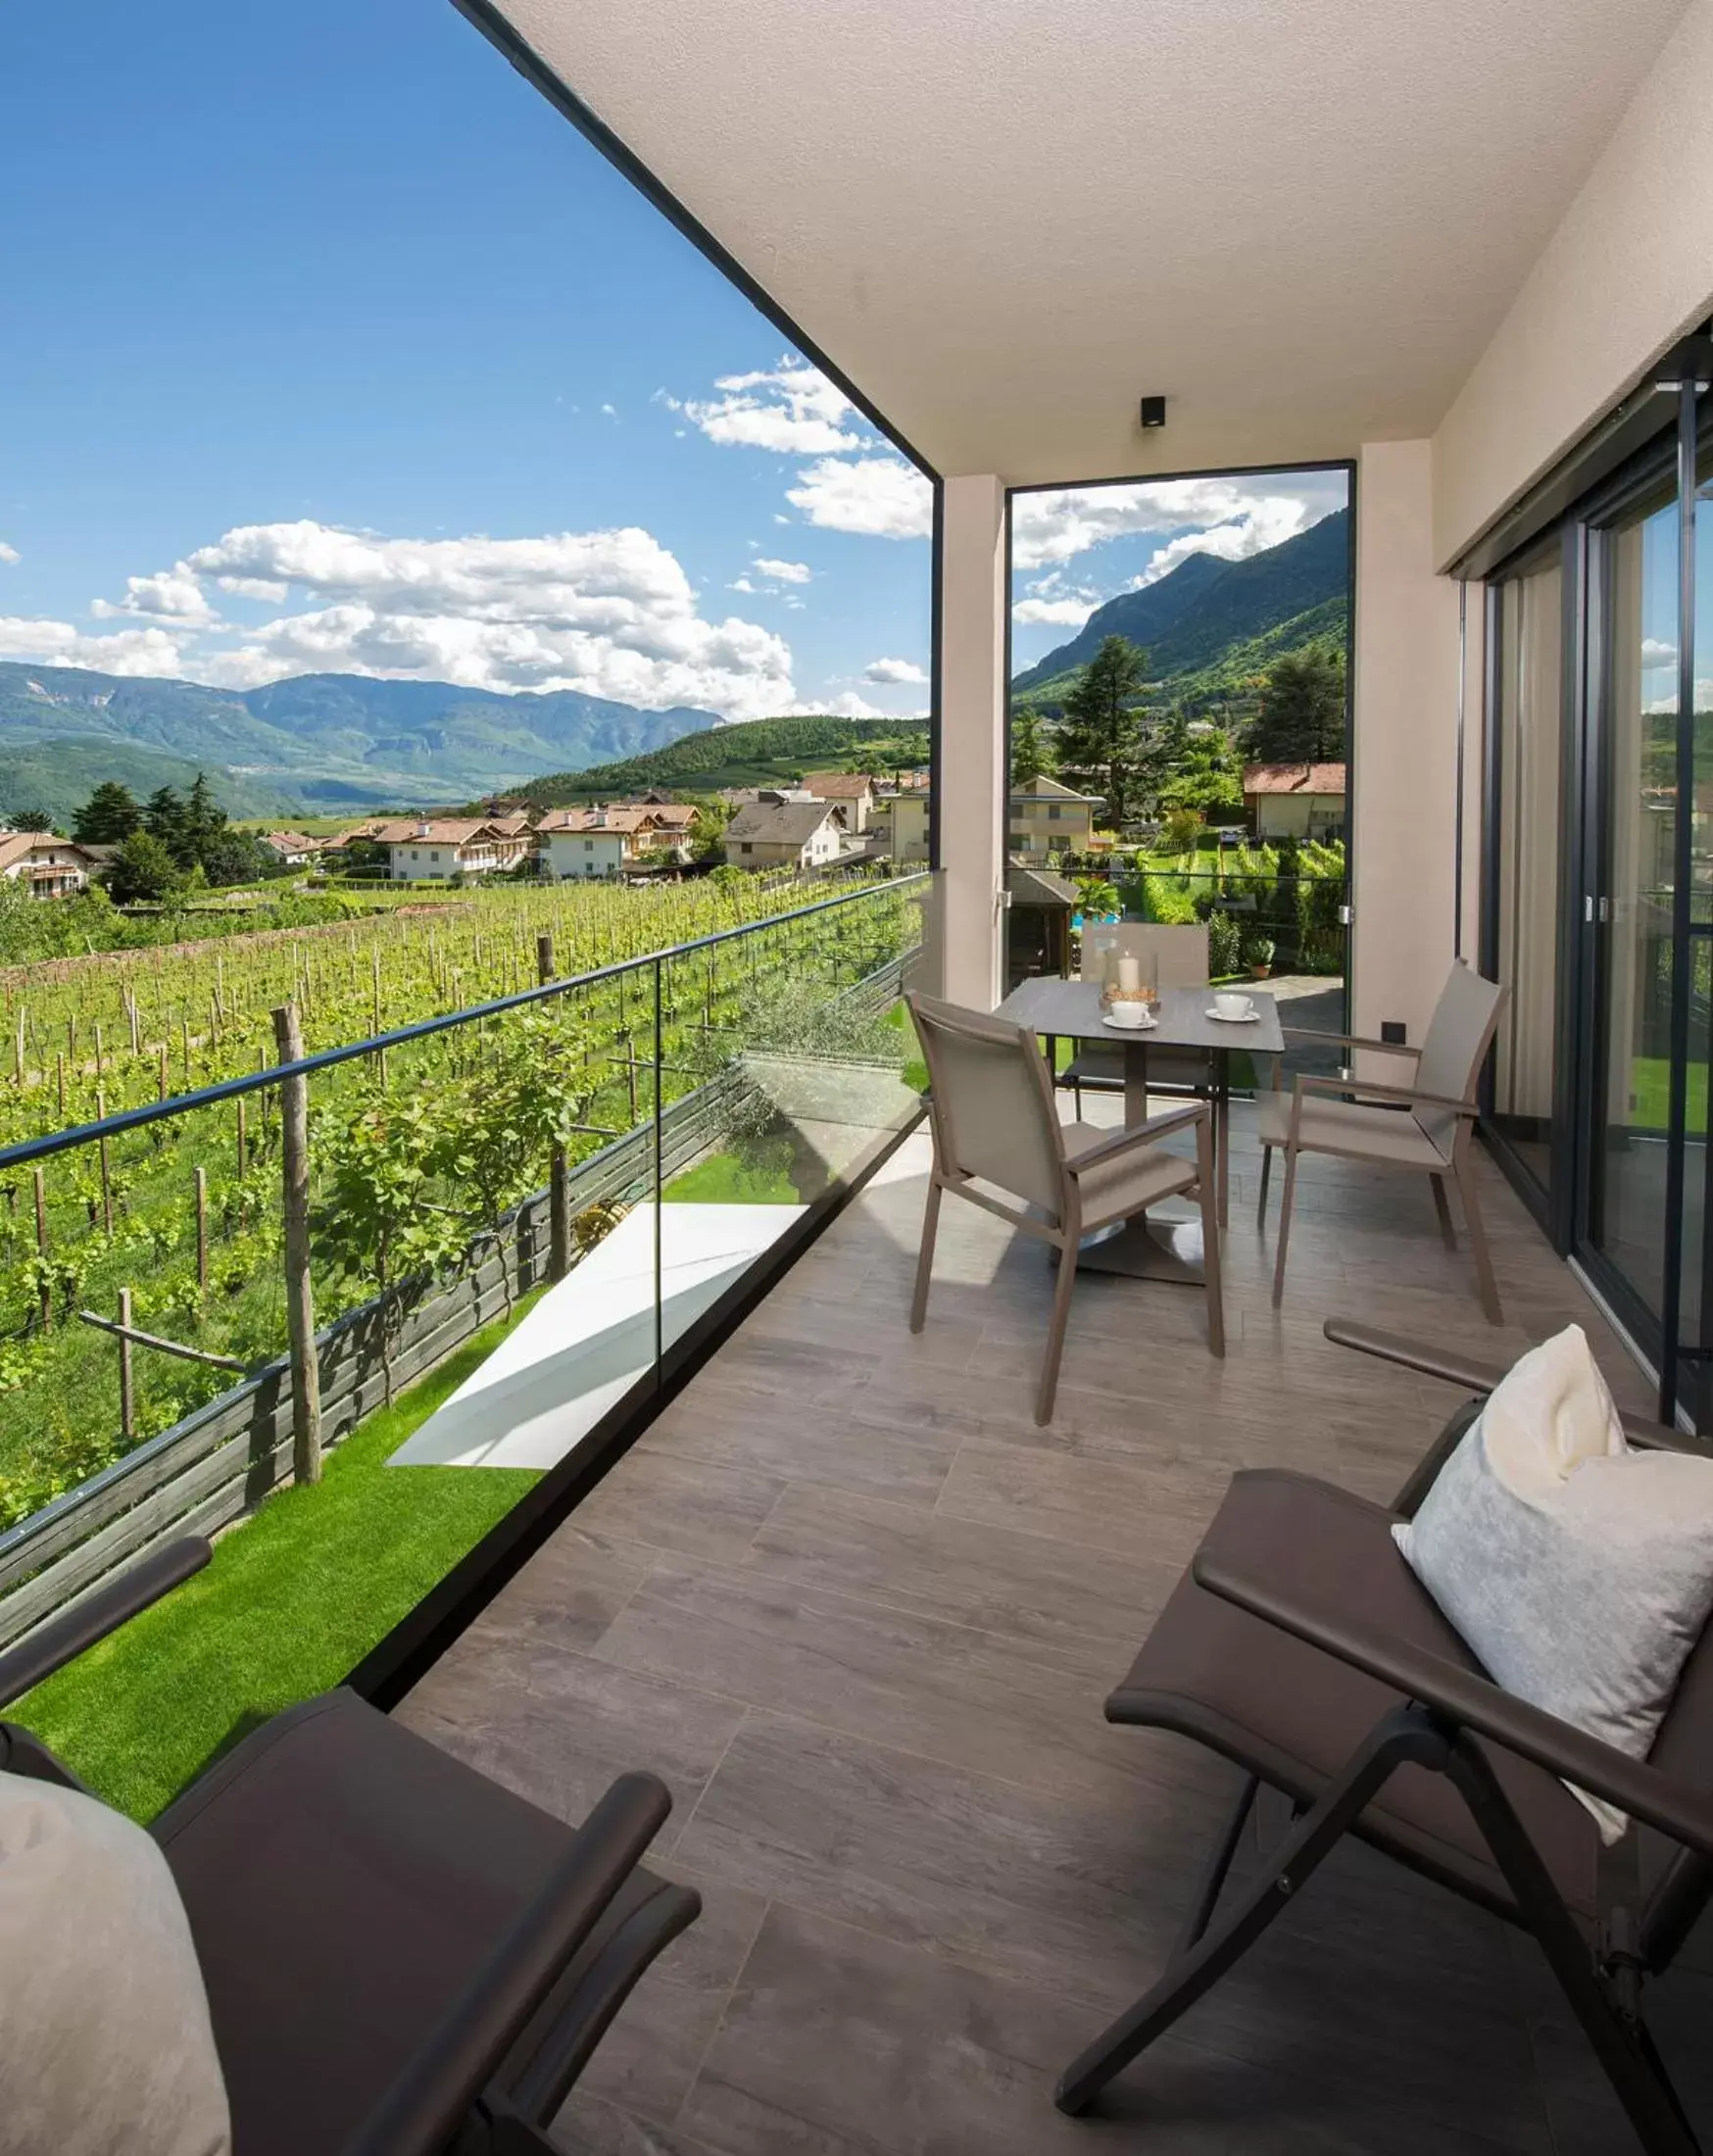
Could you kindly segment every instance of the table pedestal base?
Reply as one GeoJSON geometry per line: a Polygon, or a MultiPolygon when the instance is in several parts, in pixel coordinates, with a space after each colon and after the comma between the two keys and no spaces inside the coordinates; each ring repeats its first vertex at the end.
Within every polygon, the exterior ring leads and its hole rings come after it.
{"type": "Polygon", "coordinates": [[[1077,1260],[1079,1269],[1198,1287],[1205,1286],[1203,1232],[1199,1213],[1159,1210],[1099,1231],[1081,1241],[1077,1260]]]}

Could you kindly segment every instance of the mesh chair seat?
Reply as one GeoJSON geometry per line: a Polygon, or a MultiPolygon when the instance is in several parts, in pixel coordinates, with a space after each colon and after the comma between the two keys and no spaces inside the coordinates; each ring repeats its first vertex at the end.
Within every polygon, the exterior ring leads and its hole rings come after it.
{"type": "MultiPolygon", "coordinates": [[[[345,1691],[334,1691],[275,1719],[232,1751],[160,1817],[154,1828],[182,1896],[209,1993],[214,2032],[231,2107],[234,2147],[246,2156],[291,2156],[345,2147],[576,1839],[575,1832],[345,1691]],[[282,2044],[314,2070],[281,2073],[282,2044]]],[[[554,1990],[564,1997],[619,1927],[655,1897],[679,1891],[638,1867],[554,1990]]]]}
{"type": "MultiPolygon", "coordinates": [[[[1297,1140],[1302,1150],[1338,1153],[1443,1174],[1452,1167],[1448,1153],[1441,1151],[1411,1112],[1344,1101],[1322,1095],[1304,1094],[1297,1140]]],[[[1293,1095],[1261,1091],[1255,1095],[1255,1130],[1262,1146],[1285,1148],[1289,1142],[1293,1095]]]]}
{"type": "MultiPolygon", "coordinates": [[[[1078,1174],[1086,1231],[1143,1212],[1151,1205],[1196,1187],[1199,1173],[1197,1161],[1154,1148],[1096,1164],[1078,1174]]],[[[1075,1122],[1062,1127],[1066,1158],[1073,1163],[1088,1150],[1112,1138],[1113,1132],[1090,1125],[1075,1122]]]]}
{"type": "MultiPolygon", "coordinates": [[[[1105,1711],[1116,1722],[1169,1729],[1194,1737],[1297,1798],[1314,1799],[1340,1775],[1367,1734],[1399,1697],[1390,1688],[1199,1587],[1187,1572],[1105,1711]]],[[[1252,1470],[1236,1476],[1201,1546],[1262,1567],[1285,1585],[1299,1579],[1324,1596],[1329,1584],[1370,1624],[1474,1670],[1480,1666],[1414,1577],[1390,1536],[1394,1514],[1334,1486],[1284,1470],[1252,1470]]],[[[1388,1782],[1355,1830],[1378,1846],[1493,1907],[1508,1910],[1512,1896],[1467,1805],[1445,1776],[1406,1765],[1388,1782]]],[[[1599,1843],[1592,1818],[1557,1778],[1508,1751],[1489,1746],[1495,1772],[1568,1907],[1585,1918],[1594,1913],[1599,1843]]]]}

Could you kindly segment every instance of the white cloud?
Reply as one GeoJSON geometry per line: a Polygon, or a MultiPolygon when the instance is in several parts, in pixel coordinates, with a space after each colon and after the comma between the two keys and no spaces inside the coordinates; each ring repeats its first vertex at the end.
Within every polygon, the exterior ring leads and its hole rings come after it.
{"type": "Polygon", "coordinates": [[[98,618],[115,618],[125,615],[152,617],[187,628],[210,627],[220,619],[205,596],[196,574],[188,564],[179,560],[171,570],[127,578],[125,597],[117,605],[97,598],[90,611],[98,618]]]}
{"type": "Polygon", "coordinates": [[[732,591],[751,596],[759,595],[757,586],[746,576],[741,575],[732,581],[728,588],[732,591]]]}
{"type": "Polygon", "coordinates": [[[714,388],[723,394],[712,400],[679,399],[661,390],[658,398],[669,409],[683,415],[710,440],[720,445],[758,448],[783,454],[819,455],[863,447],[870,438],[843,392],[810,365],[787,354],[773,368],[717,377],[714,388]]]}
{"type": "Polygon", "coordinates": [[[813,572],[807,564],[759,556],[753,564],[757,571],[779,582],[799,585],[810,582],[813,572]]]}
{"type": "Polygon", "coordinates": [[[105,635],[90,635],[66,622],[50,619],[0,616],[0,659],[34,660],[57,665],[85,667],[118,675],[173,675],[181,672],[181,652],[177,640],[160,627],[132,629],[105,635]]]}
{"type": "Polygon", "coordinates": [[[1289,487],[1276,480],[1262,486],[1238,479],[1185,480],[1063,489],[1020,496],[1015,504],[1012,546],[1014,566],[1024,569],[1064,563],[1105,541],[1151,532],[1181,532],[1184,526],[1222,527],[1259,517],[1281,538],[1304,528],[1346,502],[1346,483],[1342,474],[1310,475],[1289,487]]]}
{"type": "Polygon", "coordinates": [[[1142,588],[1170,573],[1193,554],[1203,553],[1226,562],[1242,560],[1280,544],[1303,530],[1312,520],[1301,503],[1289,498],[1266,497],[1249,505],[1242,515],[1199,532],[1184,533],[1156,551],[1131,588],[1142,588]]]}
{"type": "Polygon", "coordinates": [[[18,550],[4,541],[0,541],[0,564],[15,565],[21,562],[22,557],[18,550]]]}
{"type": "Polygon", "coordinates": [[[928,677],[924,668],[916,662],[903,659],[882,657],[870,662],[862,672],[862,679],[873,684],[918,684],[926,682],[928,677]]]}
{"type": "Polygon", "coordinates": [[[1643,638],[1640,657],[1641,664],[1645,670],[1676,663],[1679,656],[1678,647],[1675,643],[1651,637],[1643,638]]]}
{"type": "Polygon", "coordinates": [[[849,459],[826,457],[798,472],[798,485],[787,488],[787,499],[813,525],[852,533],[899,539],[929,537],[932,527],[932,489],[929,481],[902,457],[887,454],[849,459]]]}
{"type": "Polygon", "coordinates": [[[276,605],[283,605],[289,596],[289,586],[284,583],[265,578],[237,575],[220,575],[216,580],[220,589],[233,595],[276,605]]]}
{"type": "Polygon", "coordinates": [[[236,527],[159,576],[129,578],[123,602],[91,610],[105,616],[153,614],[154,623],[104,636],[85,635],[71,623],[0,618],[0,653],[123,672],[172,673],[239,689],[311,670],[444,680],[500,691],[569,688],[649,708],[693,703],[733,718],[769,715],[794,702],[791,649],[777,634],[741,618],[704,619],[689,579],[675,557],[641,527],[522,538],[400,539],[304,521],[236,527]],[[301,607],[249,627],[220,622],[204,596],[210,585],[278,605],[297,591],[301,607]]]}
{"type": "Polygon", "coordinates": [[[615,406],[610,402],[604,402],[600,407],[600,411],[603,416],[616,418],[618,416],[615,406]]]}
{"type": "Polygon", "coordinates": [[[1028,597],[1016,603],[1012,610],[1013,618],[1019,623],[1082,627],[1101,601],[1097,595],[1082,597],[1028,597]]]}

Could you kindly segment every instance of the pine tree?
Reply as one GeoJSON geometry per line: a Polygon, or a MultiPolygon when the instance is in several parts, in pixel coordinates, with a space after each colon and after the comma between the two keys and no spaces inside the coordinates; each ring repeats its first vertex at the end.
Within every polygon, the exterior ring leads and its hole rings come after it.
{"type": "Polygon", "coordinates": [[[1014,709],[1011,721],[1010,784],[1014,787],[1022,787],[1045,775],[1052,775],[1055,760],[1043,727],[1039,713],[1033,707],[1025,705],[1014,709]]]}
{"type": "Polygon", "coordinates": [[[185,841],[193,863],[206,865],[209,853],[225,830],[228,818],[216,799],[204,772],[199,771],[184,803],[185,841]]]}
{"type": "Polygon", "coordinates": [[[1147,654],[1120,635],[1106,636],[1065,699],[1058,742],[1060,765],[1098,780],[1104,793],[1106,823],[1120,831],[1132,813],[1144,760],[1141,703],[1147,672],[1147,654]]]}
{"type": "Polygon", "coordinates": [[[80,843],[96,845],[118,845],[142,826],[143,811],[127,788],[117,781],[105,781],[96,787],[89,798],[75,813],[72,836],[80,843]]]}
{"type": "Polygon", "coordinates": [[[166,843],[148,829],[138,829],[123,840],[104,878],[111,898],[120,905],[161,901],[173,896],[182,886],[183,876],[166,843]]]}
{"type": "Polygon", "coordinates": [[[195,855],[190,843],[184,799],[171,786],[163,786],[151,795],[143,810],[143,829],[163,846],[178,869],[187,870],[195,864],[195,855]]]}
{"type": "Polygon", "coordinates": [[[1310,646],[1276,660],[1266,678],[1258,712],[1249,735],[1248,748],[1251,759],[1265,762],[1301,763],[1345,759],[1346,710],[1346,670],[1344,653],[1321,646],[1310,646]]]}

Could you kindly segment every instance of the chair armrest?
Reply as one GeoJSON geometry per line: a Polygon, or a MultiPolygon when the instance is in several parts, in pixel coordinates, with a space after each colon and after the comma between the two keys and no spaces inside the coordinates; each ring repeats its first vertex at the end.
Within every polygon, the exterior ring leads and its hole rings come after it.
{"type": "Polygon", "coordinates": [[[1110,1160],[1137,1147],[1151,1145],[1159,1138],[1179,1129],[1192,1127],[1205,1118],[1205,1103],[1195,1102],[1152,1116],[1142,1124],[1124,1127],[1111,1137],[1065,1159],[1066,1170],[1074,1175],[1090,1166],[1110,1160]]]}
{"type": "Polygon", "coordinates": [[[1444,1718],[1603,1798],[1701,1855],[1713,1857],[1713,1796],[1661,1772],[1504,1690],[1481,1675],[1371,1624],[1350,1609],[1288,1592],[1231,1559],[1201,1551],[1191,1564],[1196,1585],[1434,1710],[1444,1718]]]}
{"type": "Polygon", "coordinates": [[[484,1966],[423,2042],[344,2152],[344,2156],[434,2156],[446,2148],[533,2017],[634,1869],[671,1809],[666,1787],[653,1774],[629,1774],[619,1777],[597,1803],[563,1857],[484,1966]]]}
{"type": "Polygon", "coordinates": [[[172,1542],[34,1629],[23,1642],[0,1654],[0,1706],[17,1699],[206,1566],[212,1557],[212,1546],[205,1538],[191,1537],[172,1542]]]}
{"type": "MultiPolygon", "coordinates": [[[[1324,1322],[1324,1336],[1331,1342],[1414,1370],[1478,1395],[1491,1394],[1507,1372],[1507,1367],[1348,1320],[1334,1318],[1324,1322]]],[[[1699,1457],[1713,1456],[1713,1443],[1643,1418],[1621,1413],[1620,1417],[1627,1440],[1638,1447],[1679,1452],[1699,1457]]]]}
{"type": "Polygon", "coordinates": [[[1415,1047],[1343,1033],[1329,1032],[1315,1028],[1286,1027],[1281,1028],[1284,1039],[1335,1045],[1395,1055],[1401,1055],[1420,1060],[1421,1050],[1415,1047]]]}
{"type": "Polygon", "coordinates": [[[1379,1100],[1439,1108],[1472,1119],[1479,1116],[1480,1110],[1476,1103],[1424,1092],[1414,1088],[1395,1086],[1330,1074],[1297,1073],[1294,1087],[1298,1095],[1309,1091],[1339,1094],[1357,1094],[1379,1100]]]}

